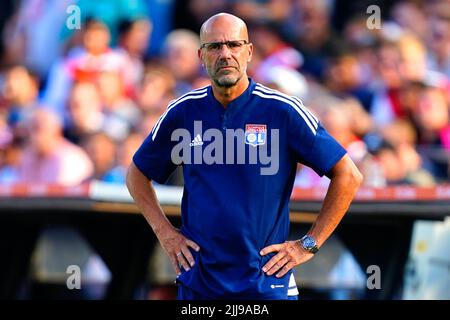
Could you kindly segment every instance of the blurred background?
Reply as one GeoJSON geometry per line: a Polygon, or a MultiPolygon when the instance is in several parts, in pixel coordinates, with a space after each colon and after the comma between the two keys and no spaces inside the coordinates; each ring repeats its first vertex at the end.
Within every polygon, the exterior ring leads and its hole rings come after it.
{"type": "MultiPolygon", "coordinates": [[[[236,14],[247,22],[255,54],[247,72],[254,80],[299,98],[346,149],[364,175],[364,190],[377,192],[373,199],[356,207],[317,257],[296,271],[301,299],[450,299],[450,223],[449,219],[450,191],[440,188],[450,182],[450,0],[419,1],[259,0],[3,0],[0,5],[0,183],[1,254],[0,297],[11,299],[102,299],[106,298],[173,299],[176,291],[173,269],[145,223],[133,207],[124,185],[126,170],[134,153],[171,100],[193,89],[210,84],[197,58],[200,25],[218,11],[236,14]],[[81,270],[81,290],[69,290],[66,285],[68,265],[78,265],[81,270]],[[381,267],[381,289],[367,289],[368,265],[381,267]],[[383,196],[383,190],[402,190],[413,195],[405,201],[404,193],[395,191],[391,198],[383,196]],[[73,188],[88,185],[86,193],[73,188]],[[43,186],[60,186],[51,192],[43,186]],[[407,185],[410,189],[388,189],[407,185]]],[[[301,215],[293,223],[292,236],[296,237],[307,229],[319,207],[320,200],[310,192],[311,199],[293,198],[293,210],[301,215]]],[[[158,186],[174,224],[179,223],[179,198],[183,180],[181,170],[176,170],[165,186],[158,186]]],[[[328,186],[329,179],[318,177],[311,169],[299,165],[295,185],[297,192],[328,186]]]]}

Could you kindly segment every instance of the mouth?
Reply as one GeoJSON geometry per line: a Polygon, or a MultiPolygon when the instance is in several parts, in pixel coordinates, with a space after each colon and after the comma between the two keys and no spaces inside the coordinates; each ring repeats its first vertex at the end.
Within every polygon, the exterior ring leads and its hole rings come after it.
{"type": "Polygon", "coordinates": [[[229,70],[236,69],[235,67],[231,66],[221,66],[223,67],[219,67],[218,66],[217,71],[224,70],[229,70]]]}

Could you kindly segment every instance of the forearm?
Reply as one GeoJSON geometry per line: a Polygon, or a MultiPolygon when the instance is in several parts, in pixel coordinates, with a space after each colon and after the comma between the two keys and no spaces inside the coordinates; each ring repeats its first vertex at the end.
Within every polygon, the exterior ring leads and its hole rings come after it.
{"type": "MultiPolygon", "coordinates": [[[[316,244],[319,248],[327,240],[344,216],[358,188],[362,181],[362,176],[347,154],[330,170],[329,175],[331,182],[329,187],[320,212],[317,219],[308,233],[311,236],[316,240],[316,244]]],[[[267,246],[260,251],[261,256],[273,252],[279,252],[266,263],[262,269],[269,276],[277,272],[276,277],[281,277],[294,267],[306,262],[313,257],[313,253],[305,250],[298,245],[298,241],[287,241],[281,244],[275,244],[267,246]]]]}
{"type": "Polygon", "coordinates": [[[158,202],[155,191],[151,183],[133,163],[129,167],[127,175],[126,182],[129,191],[145,218],[152,228],[158,239],[161,245],[166,252],[177,275],[181,274],[180,265],[188,272],[195,262],[189,248],[192,248],[197,251],[201,248],[193,241],[183,236],[168,220],[158,202]]]}
{"type": "Polygon", "coordinates": [[[155,191],[151,183],[132,162],[128,170],[126,181],[127,187],[136,204],[158,238],[159,238],[162,233],[169,228],[173,228],[172,224],[168,220],[158,202],[155,191]]]}
{"type": "MultiPolygon", "coordinates": [[[[361,175],[352,162],[347,164],[347,170],[336,170],[336,173],[332,176],[330,184],[320,212],[315,222],[308,233],[315,238],[318,246],[320,247],[326,241],[336,228],[347,211],[357,191],[362,179],[361,175]]],[[[352,161],[345,158],[344,162],[352,161]]]]}

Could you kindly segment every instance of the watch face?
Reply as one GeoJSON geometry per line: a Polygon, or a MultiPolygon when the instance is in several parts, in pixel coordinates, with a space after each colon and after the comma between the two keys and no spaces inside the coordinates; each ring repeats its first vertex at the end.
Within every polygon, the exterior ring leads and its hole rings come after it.
{"type": "Polygon", "coordinates": [[[309,236],[305,236],[302,241],[303,246],[307,249],[309,249],[313,248],[316,244],[315,240],[311,237],[309,236]]]}

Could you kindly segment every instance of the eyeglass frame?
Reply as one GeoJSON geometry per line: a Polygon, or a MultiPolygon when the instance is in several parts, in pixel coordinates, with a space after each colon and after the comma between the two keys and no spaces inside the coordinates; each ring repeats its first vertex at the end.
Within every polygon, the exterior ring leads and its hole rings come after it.
{"type": "MultiPolygon", "coordinates": [[[[200,45],[200,49],[202,49],[206,48],[206,46],[213,44],[220,44],[219,50],[221,49],[223,45],[226,45],[229,50],[233,50],[229,48],[228,43],[232,42],[236,42],[243,41],[243,46],[246,45],[250,44],[251,43],[247,40],[241,39],[239,40],[232,40],[220,42],[210,42],[204,43],[200,45]]],[[[215,50],[210,50],[206,49],[211,52],[215,50]]]]}

